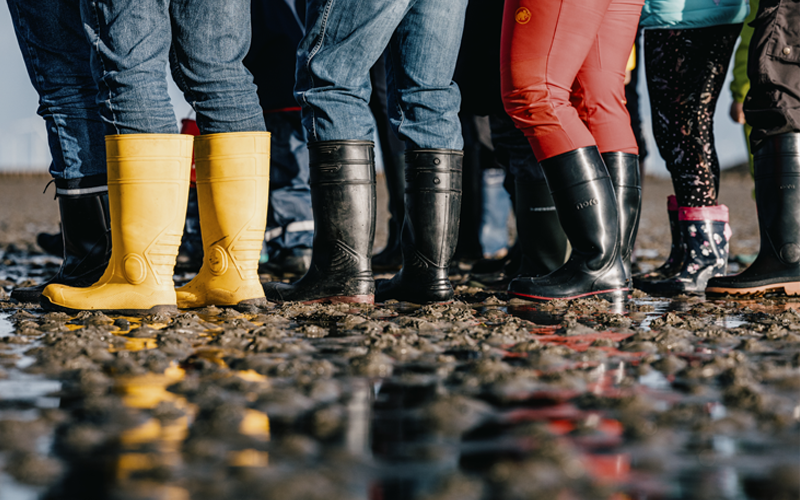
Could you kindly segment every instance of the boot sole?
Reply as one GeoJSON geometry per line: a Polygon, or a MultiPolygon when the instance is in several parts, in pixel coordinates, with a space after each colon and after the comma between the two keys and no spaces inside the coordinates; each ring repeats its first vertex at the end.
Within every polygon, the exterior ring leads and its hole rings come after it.
{"type": "Polygon", "coordinates": [[[761,286],[742,288],[714,287],[707,287],[705,291],[706,295],[713,295],[750,296],[755,297],[764,296],[768,294],[776,294],[788,296],[800,296],[800,282],[791,282],[789,283],[780,283],[761,286]]]}
{"type": "Polygon", "coordinates": [[[84,311],[95,312],[100,312],[106,314],[125,316],[143,316],[159,314],[178,315],[179,311],[176,305],[160,305],[154,306],[148,309],[75,309],[69,308],[52,303],[46,296],[42,296],[40,300],[40,304],[43,309],[47,311],[63,312],[74,315],[84,311]]]}
{"type": "Polygon", "coordinates": [[[516,292],[509,292],[510,295],[533,301],[543,302],[555,300],[572,300],[581,298],[594,297],[605,299],[615,300],[626,299],[629,294],[629,288],[620,288],[614,289],[604,290],[571,296],[565,297],[549,297],[524,294],[516,292]]]}

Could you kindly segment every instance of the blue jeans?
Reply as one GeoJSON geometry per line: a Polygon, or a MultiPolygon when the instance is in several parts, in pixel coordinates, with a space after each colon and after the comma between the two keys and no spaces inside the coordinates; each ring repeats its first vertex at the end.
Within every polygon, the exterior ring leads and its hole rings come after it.
{"type": "Polygon", "coordinates": [[[336,2],[332,0],[309,0],[306,15],[306,34],[298,47],[296,97],[303,109],[303,120],[310,142],[337,140],[372,140],[375,124],[369,108],[370,86],[369,71],[388,46],[388,106],[392,126],[410,149],[431,148],[462,149],[459,117],[460,93],[452,78],[460,46],[467,0],[373,0],[362,2],[336,2]]]}
{"type": "Polygon", "coordinates": [[[65,183],[81,192],[104,183],[106,170],[105,161],[104,128],[96,101],[97,87],[91,73],[90,60],[91,47],[82,29],[79,0],[7,0],[22,55],[31,81],[39,96],[38,114],[45,119],[49,147],[52,157],[50,172],[57,182],[57,189],[63,189],[65,183]]]}
{"type": "Polygon", "coordinates": [[[284,111],[264,114],[267,126],[272,135],[269,206],[266,235],[267,247],[270,258],[275,258],[282,252],[297,248],[311,248],[312,244],[314,226],[309,183],[309,157],[299,111],[284,111]]]}
{"type": "Polygon", "coordinates": [[[480,239],[484,256],[495,256],[503,250],[508,248],[509,244],[508,219],[511,208],[511,200],[508,192],[504,189],[505,171],[499,168],[492,168],[483,170],[483,204],[480,239]]]}
{"type": "Polygon", "coordinates": [[[250,0],[82,0],[81,8],[90,42],[95,49],[92,60],[100,92],[101,112],[109,134],[146,133],[178,133],[177,123],[167,90],[167,65],[171,67],[173,78],[196,113],[198,126],[202,134],[265,130],[263,117],[251,75],[241,63],[249,48],[251,32],[250,0]]]}

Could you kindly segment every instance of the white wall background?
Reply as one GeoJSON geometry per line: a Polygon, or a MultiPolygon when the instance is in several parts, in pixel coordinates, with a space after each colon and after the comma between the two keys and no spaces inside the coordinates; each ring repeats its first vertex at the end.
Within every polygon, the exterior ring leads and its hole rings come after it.
{"type": "MultiPolygon", "coordinates": [[[[45,172],[50,161],[43,119],[36,115],[37,96],[30,84],[18,46],[7,7],[4,2],[0,9],[0,66],[3,70],[3,76],[0,80],[0,172],[45,172]]],[[[740,125],[732,122],[728,116],[731,98],[727,83],[719,101],[715,121],[715,133],[719,157],[723,169],[746,162],[746,149],[740,125]]],[[[649,118],[650,112],[643,75],[643,67],[640,63],[638,70],[642,72],[640,83],[642,114],[648,139],[650,155],[646,161],[647,172],[652,175],[668,176],[664,163],[659,156],[652,135],[649,118]]],[[[171,83],[170,92],[178,120],[190,116],[191,108],[185,103],[179,90],[171,83]]]]}

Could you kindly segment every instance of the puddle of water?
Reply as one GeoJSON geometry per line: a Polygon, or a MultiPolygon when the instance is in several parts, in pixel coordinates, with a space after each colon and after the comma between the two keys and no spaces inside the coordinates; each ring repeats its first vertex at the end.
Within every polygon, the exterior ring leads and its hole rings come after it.
{"type": "MultiPolygon", "coordinates": [[[[619,333],[567,336],[556,333],[565,311],[545,311],[534,306],[479,306],[480,315],[494,308],[537,323],[530,335],[550,347],[579,353],[604,351],[603,360],[572,363],[550,370],[529,368],[530,377],[506,392],[516,396],[502,401],[491,385],[514,382],[499,377],[495,382],[483,382],[472,370],[475,363],[526,364],[525,354],[512,358],[493,346],[495,358],[476,354],[451,361],[448,353],[440,357],[440,368],[453,363],[452,375],[423,378],[432,372],[408,362],[396,377],[372,378],[345,375],[353,353],[373,337],[331,322],[329,337],[308,341],[319,350],[309,360],[332,359],[340,373],[335,379],[343,395],[292,420],[266,411],[260,399],[291,387],[294,400],[308,398],[313,377],[303,383],[309,386],[288,386],[290,378],[231,368],[243,352],[197,342],[190,362],[172,366],[162,375],[114,377],[114,395],[131,422],[118,436],[117,446],[101,466],[112,492],[125,492],[127,498],[185,499],[198,492],[202,481],[219,475],[224,481],[270,479],[297,474],[313,482],[322,468],[342,483],[350,481],[352,497],[373,500],[436,498],[449,477],[484,494],[442,496],[437,498],[500,498],[537,497],[541,490],[512,496],[512,488],[530,488],[556,477],[571,488],[569,494],[553,491],[552,498],[597,498],[601,496],[618,500],[633,498],[705,498],[704,491],[726,500],[749,500],[742,486],[745,473],[765,474],[766,467],[791,461],[791,450],[761,434],[766,446],[778,450],[769,465],[752,463],[762,457],[743,446],[739,437],[708,431],[701,451],[682,444],[701,440],[690,425],[664,431],[675,435],[656,442],[631,440],[629,433],[657,434],[657,416],[682,407],[704,407],[706,413],[692,422],[722,422],[730,415],[713,380],[705,384],[711,389],[695,394],[675,389],[674,378],[654,369],[638,371],[642,355],[602,347],[603,342],[620,342],[619,333]],[[208,425],[199,402],[225,392],[226,382],[238,377],[250,390],[234,393],[243,409],[228,441],[199,437],[198,422],[208,425]],[[178,393],[167,389],[203,371],[191,365],[209,366],[208,387],[178,393]],[[651,405],[652,411],[630,423],[623,402],[630,399],[651,405]],[[318,425],[340,425],[336,439],[320,437],[318,425]],[[462,378],[475,377],[475,384],[455,388],[462,378]],[[162,416],[165,406],[181,414],[173,419],[162,416]],[[471,403],[452,402],[457,395],[471,403]],[[641,449],[650,446],[649,455],[642,457],[641,449]]],[[[41,409],[73,404],[48,395],[61,389],[61,384],[11,369],[7,380],[0,380],[0,401],[10,401],[15,411],[0,412],[0,421],[23,415],[34,419],[41,409]]],[[[650,298],[634,300],[636,307],[651,306],[653,310],[631,313],[634,325],[648,331],[652,322],[668,312],[686,312],[692,303],[650,298]]],[[[37,489],[27,489],[0,475],[0,500],[28,500],[37,489]]],[[[127,343],[108,352],[143,355],[159,346],[155,338],[137,339],[126,337],[127,343]]],[[[262,353],[264,362],[290,365],[291,352],[262,353]]],[[[736,328],[746,321],[734,312],[715,321],[722,328],[736,328]]],[[[13,334],[13,324],[6,313],[0,313],[0,336],[13,334]]],[[[400,316],[413,314],[418,308],[402,305],[393,309],[400,316]]],[[[226,400],[221,398],[217,410],[224,414],[226,400]]],[[[223,318],[204,317],[208,322],[223,323],[223,318]]],[[[698,355],[688,361],[703,366],[698,355]]],[[[203,334],[211,339],[218,331],[203,334]]]]}
{"type": "Polygon", "coordinates": [[[6,336],[12,334],[14,330],[14,326],[12,322],[8,319],[11,313],[4,312],[0,312],[0,336],[6,336]]]}
{"type": "MultiPolygon", "coordinates": [[[[0,500],[38,500],[47,488],[23,485],[15,481],[12,477],[7,474],[0,472],[0,500]]],[[[0,466],[3,466],[3,460],[0,460],[0,466]]]]}

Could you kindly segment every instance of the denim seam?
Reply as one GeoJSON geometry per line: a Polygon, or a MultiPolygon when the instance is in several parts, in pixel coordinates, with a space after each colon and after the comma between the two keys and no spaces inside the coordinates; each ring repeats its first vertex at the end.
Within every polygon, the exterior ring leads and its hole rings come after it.
{"type": "MultiPolygon", "coordinates": [[[[311,88],[314,88],[314,77],[310,67],[311,61],[323,44],[329,15],[335,0],[328,0],[326,3],[321,22],[320,36],[317,42],[311,50],[306,61],[306,67],[311,83],[311,88]]],[[[312,118],[311,122],[312,126],[312,133],[315,139],[317,139],[316,126],[316,121],[313,116],[314,114],[313,108],[311,108],[312,118]]],[[[308,106],[308,103],[304,93],[303,99],[308,106]]]]}
{"type": "Polygon", "coordinates": [[[190,105],[196,114],[196,104],[197,100],[195,94],[187,83],[185,79],[184,73],[181,67],[181,63],[178,57],[177,52],[174,47],[177,42],[172,35],[171,37],[172,41],[172,45],[170,48],[168,56],[168,61],[170,65],[170,72],[174,80],[180,80],[181,84],[179,86],[185,97],[191,98],[190,105]],[[175,60],[175,69],[173,69],[171,58],[175,60]],[[185,91],[182,89],[188,89],[185,91]]]}
{"type": "MultiPolygon", "coordinates": [[[[98,60],[103,72],[103,77],[107,76],[107,69],[104,64],[103,58],[99,46],[101,42],[99,34],[99,30],[100,22],[97,7],[97,2],[93,1],[89,2],[91,6],[91,12],[94,17],[95,24],[91,27],[94,31],[94,39],[91,43],[97,54],[98,60]]],[[[104,100],[107,109],[111,116],[112,124],[116,133],[119,135],[120,131],[117,125],[117,120],[112,106],[111,105],[111,88],[104,82],[103,78],[97,78],[98,90],[101,84],[104,86],[108,94],[108,98],[104,100]]]]}
{"type": "MultiPolygon", "coordinates": [[[[400,135],[400,130],[405,122],[406,114],[402,104],[403,100],[399,98],[399,93],[397,77],[397,73],[398,63],[395,58],[395,53],[393,50],[389,50],[389,56],[391,60],[391,70],[393,74],[392,77],[394,84],[394,89],[390,91],[387,87],[387,111],[388,111],[389,103],[388,101],[389,95],[392,95],[394,102],[390,104],[397,109],[399,117],[397,131],[400,135]]],[[[388,78],[387,80],[387,85],[388,87],[388,78]]],[[[391,46],[391,39],[390,44],[391,46]]]]}

